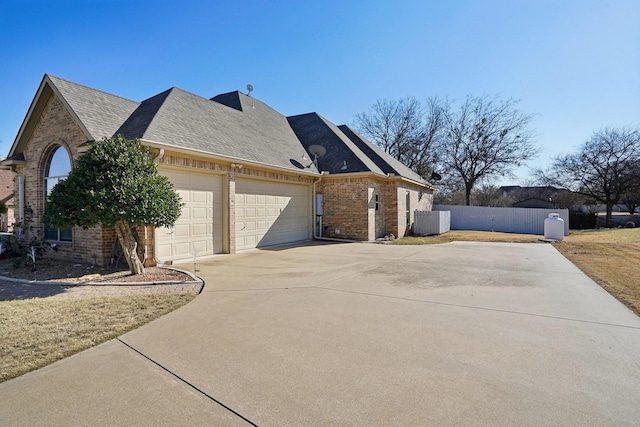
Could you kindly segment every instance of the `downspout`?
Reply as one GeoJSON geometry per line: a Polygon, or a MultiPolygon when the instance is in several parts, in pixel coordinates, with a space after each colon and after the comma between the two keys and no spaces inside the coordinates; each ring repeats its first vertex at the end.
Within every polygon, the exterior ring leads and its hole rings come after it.
{"type": "Polygon", "coordinates": [[[326,172],[322,171],[320,176],[318,180],[313,182],[313,235],[314,240],[331,241],[346,243],[363,243],[360,241],[353,240],[334,238],[324,237],[320,237],[316,226],[317,224],[316,218],[317,206],[317,200],[316,196],[317,192],[317,185],[322,179],[326,172]]]}

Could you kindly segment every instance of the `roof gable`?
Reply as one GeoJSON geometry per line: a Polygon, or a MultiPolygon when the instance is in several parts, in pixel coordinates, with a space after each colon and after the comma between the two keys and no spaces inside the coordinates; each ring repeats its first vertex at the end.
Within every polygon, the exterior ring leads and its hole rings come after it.
{"type": "Polygon", "coordinates": [[[111,137],[122,123],[139,104],[133,101],[45,74],[37,91],[10,150],[8,154],[8,158],[19,156],[24,150],[48,101],[52,95],[57,97],[64,106],[73,120],[77,124],[88,140],[96,140],[106,136],[111,137]]]}
{"type": "Polygon", "coordinates": [[[355,172],[372,172],[377,174],[384,175],[383,171],[378,167],[348,138],[331,122],[316,113],[310,113],[286,118],[312,160],[314,156],[310,147],[316,145],[324,148],[325,153],[317,158],[318,170],[327,171],[332,174],[355,172]]]}
{"type": "Polygon", "coordinates": [[[396,159],[345,125],[340,125],[338,128],[382,170],[386,173],[393,174],[419,182],[423,184],[428,183],[419,174],[412,170],[396,159]]]}
{"type": "Polygon", "coordinates": [[[57,77],[46,75],[53,86],[55,92],[60,95],[61,99],[70,109],[72,113],[79,121],[81,125],[87,131],[89,140],[98,140],[104,137],[112,137],[121,125],[138,106],[138,102],[134,101],[62,79],[57,77]]]}

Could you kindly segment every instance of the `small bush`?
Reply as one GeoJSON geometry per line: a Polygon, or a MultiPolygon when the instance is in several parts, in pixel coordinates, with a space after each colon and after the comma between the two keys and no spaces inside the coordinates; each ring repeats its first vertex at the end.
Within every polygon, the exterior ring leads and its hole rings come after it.
{"type": "Polygon", "coordinates": [[[2,255],[10,258],[14,258],[13,265],[17,268],[24,266],[30,260],[34,264],[33,258],[40,259],[44,254],[48,244],[45,239],[39,236],[37,231],[32,223],[33,210],[29,206],[25,206],[24,221],[14,223],[14,234],[10,236],[3,245],[2,255]]]}

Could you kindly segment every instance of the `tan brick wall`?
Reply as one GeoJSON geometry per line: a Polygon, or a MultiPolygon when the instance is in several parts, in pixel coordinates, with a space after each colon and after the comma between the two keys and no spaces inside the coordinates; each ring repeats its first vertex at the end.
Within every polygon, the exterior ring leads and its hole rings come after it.
{"type": "Polygon", "coordinates": [[[413,185],[397,179],[388,179],[372,177],[350,178],[331,177],[321,180],[317,187],[317,192],[323,194],[324,201],[323,224],[323,237],[340,238],[369,241],[392,234],[398,238],[410,234],[415,215],[414,210],[432,210],[433,193],[418,185],[413,185]],[[410,222],[407,227],[406,214],[406,195],[408,191],[410,199],[410,222]],[[376,195],[378,195],[378,210],[376,210],[376,195]],[[336,230],[340,231],[339,235],[336,230]]]}
{"type": "Polygon", "coordinates": [[[384,181],[381,186],[381,209],[383,213],[383,219],[382,234],[386,236],[387,235],[392,234],[396,237],[398,237],[398,208],[397,185],[397,181],[393,180],[391,181],[384,181]]]}
{"type": "MultiPolygon", "coordinates": [[[[78,147],[85,142],[87,138],[69,114],[65,107],[55,96],[51,95],[42,112],[33,133],[27,143],[25,149],[25,164],[16,168],[16,174],[25,176],[24,185],[25,205],[30,206],[33,211],[33,224],[40,236],[45,231],[41,222],[44,210],[45,196],[44,180],[45,170],[48,160],[56,148],[63,147],[70,156],[71,164],[79,156],[78,147]]],[[[108,263],[115,234],[112,230],[103,229],[99,227],[86,230],[78,227],[73,228],[73,242],[56,242],[57,251],[49,250],[46,256],[54,258],[95,263],[102,265],[108,263]]],[[[16,196],[15,207],[19,206],[18,178],[16,179],[14,189],[16,196]]]]}
{"type": "Polygon", "coordinates": [[[324,209],[323,214],[323,237],[328,237],[359,240],[369,240],[369,178],[358,178],[327,179],[320,181],[317,187],[317,193],[323,194],[324,209]]]}
{"type": "Polygon", "coordinates": [[[426,211],[431,211],[433,203],[433,192],[425,190],[419,186],[409,184],[400,181],[397,188],[397,201],[398,205],[397,214],[397,220],[398,233],[396,236],[402,237],[412,234],[413,226],[415,219],[415,210],[426,211]],[[407,218],[406,214],[407,206],[407,193],[409,193],[409,224],[407,224],[407,218]]]}

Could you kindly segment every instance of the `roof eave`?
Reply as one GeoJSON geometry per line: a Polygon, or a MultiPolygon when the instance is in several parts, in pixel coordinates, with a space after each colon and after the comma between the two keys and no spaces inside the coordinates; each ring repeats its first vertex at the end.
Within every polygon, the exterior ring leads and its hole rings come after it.
{"type": "Polygon", "coordinates": [[[172,151],[189,155],[196,155],[208,158],[210,159],[222,161],[226,163],[240,163],[244,165],[249,165],[262,168],[273,169],[289,173],[315,177],[319,177],[320,173],[309,170],[295,169],[291,169],[279,166],[236,157],[226,156],[220,154],[212,153],[206,151],[186,148],[173,145],[145,139],[140,139],[141,144],[148,147],[162,149],[160,148],[168,149],[172,151]]]}
{"type": "Polygon", "coordinates": [[[332,174],[324,170],[322,173],[323,178],[325,177],[338,179],[346,177],[351,178],[369,177],[373,177],[379,179],[389,180],[394,181],[401,181],[413,184],[414,185],[422,186],[431,190],[435,190],[435,187],[431,184],[427,182],[421,182],[404,177],[399,175],[391,174],[380,174],[375,172],[369,171],[357,172],[335,173],[332,174]]]}

